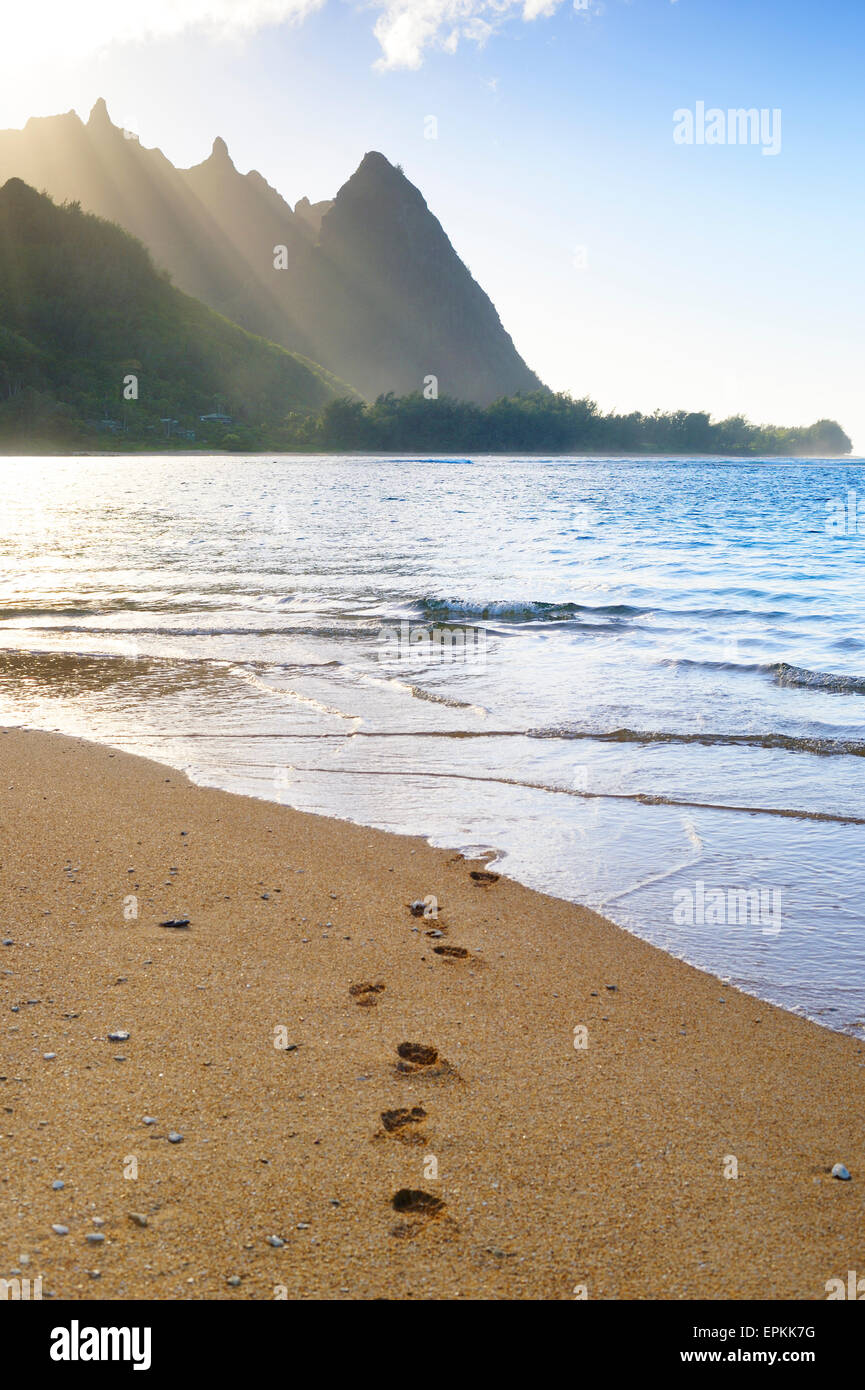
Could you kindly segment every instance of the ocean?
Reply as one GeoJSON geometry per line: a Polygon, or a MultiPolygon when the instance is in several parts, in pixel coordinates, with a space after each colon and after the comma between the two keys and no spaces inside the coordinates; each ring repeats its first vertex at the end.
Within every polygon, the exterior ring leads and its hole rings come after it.
{"type": "Polygon", "coordinates": [[[0,459],[0,723],[78,735],[163,761],[199,782],[489,855],[501,872],[548,893],[592,906],[637,935],[751,993],[828,1025],[865,1037],[865,462],[590,458],[268,457],[34,457],[0,459]]]}

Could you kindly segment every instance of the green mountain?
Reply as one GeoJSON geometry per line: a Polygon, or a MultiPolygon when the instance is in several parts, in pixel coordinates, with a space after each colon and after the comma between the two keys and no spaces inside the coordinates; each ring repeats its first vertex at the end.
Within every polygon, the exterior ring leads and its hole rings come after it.
{"type": "Polygon", "coordinates": [[[15,177],[0,188],[0,441],[84,442],[109,432],[146,443],[194,430],[199,441],[273,445],[288,416],[317,413],[334,398],[354,395],[354,391],[313,362],[249,333],[173,287],[166,275],[157,271],[146,248],[123,229],[82,211],[77,204],[60,207],[15,177]],[[201,422],[205,415],[230,416],[230,421],[201,422]]]}
{"type": "Polygon", "coordinates": [[[216,139],[209,157],[189,170],[177,169],[164,155],[113,124],[101,99],[85,124],[75,112],[29,120],[23,130],[0,131],[0,183],[15,176],[60,202],[78,200],[83,208],[122,226],[147,245],[158,267],[169,270],[177,286],[249,330],[321,363],[372,400],[381,393],[409,394],[423,389],[425,377],[436,376],[440,393],[486,405],[501,396],[537,390],[542,384],[520,356],[487,295],[472,277],[416,187],[381,154],[369,153],[331,201],[312,204],[304,197],[292,208],[258,171],[238,172],[222,139],[216,139]]]}

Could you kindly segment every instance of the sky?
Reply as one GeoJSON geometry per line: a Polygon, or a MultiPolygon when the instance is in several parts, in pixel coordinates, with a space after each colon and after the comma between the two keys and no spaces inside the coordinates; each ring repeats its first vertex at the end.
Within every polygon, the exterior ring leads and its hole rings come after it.
{"type": "Polygon", "coordinates": [[[402,165],[495,305],[522,355],[550,387],[595,399],[604,410],[689,409],[791,425],[835,417],[865,454],[865,277],[862,272],[865,10],[863,0],[426,0],[79,0],[30,0],[4,16],[0,72],[0,128],[21,127],[29,117],[76,109],[84,118],[101,95],[113,118],[182,167],[202,161],[220,134],[240,170],[256,168],[289,200],[331,198],[371,148],[402,165]],[[726,113],[741,107],[766,114],[744,141],[726,113]]]}

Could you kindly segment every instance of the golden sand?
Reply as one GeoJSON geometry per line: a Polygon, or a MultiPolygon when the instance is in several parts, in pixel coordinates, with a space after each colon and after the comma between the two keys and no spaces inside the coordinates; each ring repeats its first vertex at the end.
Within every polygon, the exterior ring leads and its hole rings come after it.
{"type": "Polygon", "coordinates": [[[825,1298],[825,1281],[865,1267],[865,1046],[746,996],[644,944],[593,913],[506,881],[477,882],[484,866],[423,843],[195,786],[174,770],[85,742],[32,732],[0,733],[0,938],[15,942],[0,949],[0,1278],[17,1268],[60,1298],[122,1299],[425,1298],[642,1298],[825,1298]],[[410,902],[434,898],[439,916],[413,917],[410,902]],[[829,1176],[836,1161],[848,1165],[852,1182],[829,1176]],[[189,917],[188,929],[158,924],[189,917]]]}

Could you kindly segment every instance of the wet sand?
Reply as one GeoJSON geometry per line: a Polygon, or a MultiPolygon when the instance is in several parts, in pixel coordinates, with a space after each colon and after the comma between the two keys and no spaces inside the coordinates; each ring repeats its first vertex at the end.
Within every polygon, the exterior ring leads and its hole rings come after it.
{"type": "Polygon", "coordinates": [[[593,913],[506,881],[477,882],[484,866],[423,843],[195,786],[171,769],[78,740],[34,732],[0,732],[0,939],[0,1075],[0,1277],[42,1275],[44,1292],[71,1299],[476,1298],[714,1298],[824,1299],[826,1281],[865,1267],[865,1046],[748,997],[642,943],[593,913]],[[412,917],[409,902],[436,899],[438,916],[412,917]],[[406,1042],[430,1049],[414,1062],[397,1051],[406,1042]],[[853,1181],[831,1178],[834,1163],[846,1163],[853,1181]]]}

